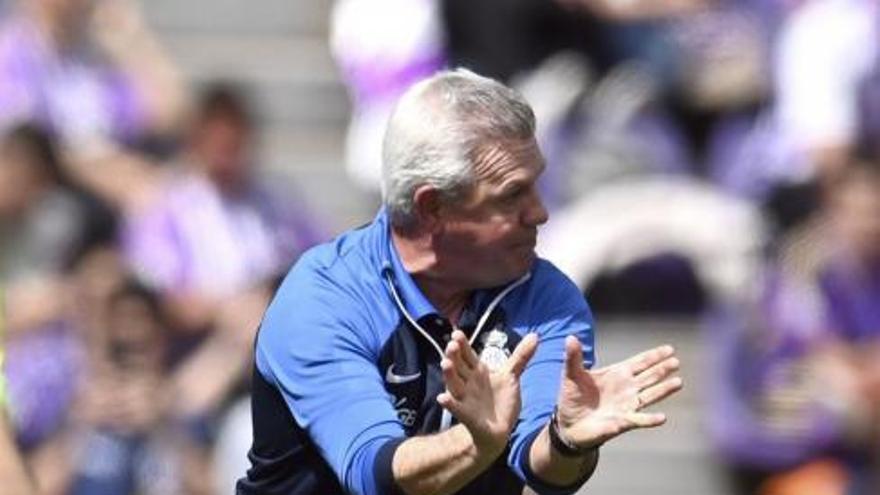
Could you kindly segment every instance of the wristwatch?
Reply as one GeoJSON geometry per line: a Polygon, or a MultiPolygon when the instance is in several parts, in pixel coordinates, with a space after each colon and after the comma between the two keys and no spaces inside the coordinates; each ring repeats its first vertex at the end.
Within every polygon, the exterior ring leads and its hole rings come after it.
{"type": "Polygon", "coordinates": [[[550,420],[548,429],[551,446],[560,454],[565,457],[582,457],[591,452],[597,449],[600,445],[585,447],[579,447],[563,436],[560,431],[558,420],[558,411],[555,407],[550,420]]]}

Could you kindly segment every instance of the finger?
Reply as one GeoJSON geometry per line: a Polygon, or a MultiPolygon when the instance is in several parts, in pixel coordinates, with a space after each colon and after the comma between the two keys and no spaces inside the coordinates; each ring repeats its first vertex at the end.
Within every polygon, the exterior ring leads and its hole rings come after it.
{"type": "Polygon", "coordinates": [[[462,357],[469,368],[474,369],[479,365],[479,359],[469,342],[463,331],[455,330],[452,334],[452,340],[458,343],[460,347],[462,357]]]}
{"type": "Polygon", "coordinates": [[[455,416],[458,409],[459,404],[457,400],[447,391],[439,394],[436,399],[439,404],[444,408],[450,411],[455,416]]]}
{"type": "Polygon", "coordinates": [[[507,362],[507,370],[518,378],[522,373],[529,361],[535,354],[538,344],[538,339],[536,334],[532,333],[528,333],[518,344],[509,358],[507,362]]]}
{"type": "Polygon", "coordinates": [[[683,380],[679,377],[674,377],[646,389],[639,393],[639,397],[640,409],[650,406],[663,400],[682,389],[683,385],[683,380]]]}
{"type": "Polygon", "coordinates": [[[674,355],[674,348],[669,345],[663,345],[633,356],[624,362],[630,366],[631,371],[635,375],[639,374],[660,362],[674,355]]]}
{"type": "Polygon", "coordinates": [[[680,362],[677,358],[673,356],[662,361],[639,374],[636,378],[640,390],[650,387],[664,380],[680,369],[680,362]]]}
{"type": "Polygon", "coordinates": [[[581,375],[585,372],[583,361],[582,345],[577,337],[573,335],[568,335],[565,341],[565,361],[564,368],[566,377],[572,380],[578,380],[581,375]]]}
{"type": "MultiPolygon", "coordinates": [[[[464,382],[468,380],[473,370],[467,365],[463,356],[462,348],[460,343],[456,341],[450,341],[447,345],[445,352],[446,358],[450,360],[455,371],[464,382]]],[[[467,345],[466,341],[464,345],[467,345]]]]}
{"type": "Polygon", "coordinates": [[[436,399],[440,405],[451,413],[453,417],[460,418],[466,415],[463,411],[462,402],[457,399],[447,392],[439,393],[436,399]]]}
{"type": "Polygon", "coordinates": [[[631,427],[628,429],[641,428],[651,428],[660,426],[666,423],[667,419],[666,415],[663,413],[650,413],[634,412],[626,415],[626,420],[630,423],[631,427]]]}
{"type": "Polygon", "coordinates": [[[463,381],[458,373],[455,369],[451,360],[447,358],[441,359],[441,368],[444,381],[448,392],[451,393],[454,398],[461,399],[464,395],[465,386],[463,381]]]}

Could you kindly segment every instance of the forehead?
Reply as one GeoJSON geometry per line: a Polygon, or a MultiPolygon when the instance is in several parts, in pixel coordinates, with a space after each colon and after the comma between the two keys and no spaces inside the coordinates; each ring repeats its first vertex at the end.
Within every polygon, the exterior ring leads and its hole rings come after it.
{"type": "Polygon", "coordinates": [[[534,138],[525,140],[514,140],[496,141],[483,146],[479,150],[474,159],[474,174],[478,182],[487,183],[491,185],[500,185],[511,180],[521,179],[526,181],[536,179],[544,169],[544,159],[534,138]]]}

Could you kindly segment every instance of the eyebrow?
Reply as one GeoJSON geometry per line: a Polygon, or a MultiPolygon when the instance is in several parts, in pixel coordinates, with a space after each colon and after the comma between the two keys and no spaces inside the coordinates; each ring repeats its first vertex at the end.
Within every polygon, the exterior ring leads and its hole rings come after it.
{"type": "Polygon", "coordinates": [[[543,158],[538,166],[538,170],[534,177],[530,176],[528,178],[524,177],[517,177],[506,181],[497,188],[498,194],[503,195],[510,192],[515,189],[526,186],[531,183],[536,183],[546,168],[543,158]]]}

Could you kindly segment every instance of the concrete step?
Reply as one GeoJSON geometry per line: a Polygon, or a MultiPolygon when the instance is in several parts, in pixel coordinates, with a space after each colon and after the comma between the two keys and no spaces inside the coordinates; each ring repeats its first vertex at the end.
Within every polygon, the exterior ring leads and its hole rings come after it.
{"type": "Polygon", "coordinates": [[[663,343],[673,344],[682,363],[681,374],[685,381],[685,388],[678,394],[654,409],[665,412],[669,419],[667,424],[657,429],[629,432],[603,446],[599,467],[595,475],[579,493],[593,495],[723,495],[727,493],[723,483],[723,474],[713,455],[709,437],[705,430],[705,396],[707,391],[706,360],[710,358],[704,346],[698,320],[659,319],[655,317],[637,318],[607,318],[602,315],[596,315],[596,345],[600,366],[612,364],[641,351],[663,343]]]}
{"type": "Polygon", "coordinates": [[[313,167],[318,164],[322,165],[327,164],[343,173],[343,158],[344,132],[342,128],[336,127],[325,128],[317,126],[302,127],[294,126],[263,126],[259,136],[261,149],[265,158],[275,158],[289,159],[287,163],[278,163],[280,169],[295,171],[313,167]]]}
{"type": "Polygon", "coordinates": [[[595,474],[577,494],[584,495],[724,495],[728,493],[720,467],[713,463],[711,456],[698,454],[671,452],[660,454],[655,453],[623,452],[611,445],[602,448],[599,465],[595,474]]]}
{"type": "Polygon", "coordinates": [[[316,168],[297,170],[279,178],[289,184],[291,189],[302,196],[310,207],[311,211],[324,222],[331,234],[338,234],[345,230],[365,224],[375,216],[379,203],[378,196],[372,197],[357,188],[344,176],[316,168]]]}
{"type": "Polygon", "coordinates": [[[138,0],[150,25],[188,83],[195,90],[214,79],[238,82],[248,91],[261,122],[261,153],[266,173],[291,183],[291,190],[305,195],[311,205],[316,205],[335,231],[370,218],[375,210],[375,198],[368,198],[349,182],[342,165],[344,130],[350,110],[349,100],[339,79],[327,45],[327,26],[331,2],[322,0],[261,0],[257,2],[245,2],[241,0],[188,0],[184,2],[165,0],[138,0]]]}
{"type": "Polygon", "coordinates": [[[256,1],[234,0],[138,0],[150,25],[161,32],[198,32],[238,34],[253,33],[304,33],[319,34],[327,32],[329,12],[333,2],[325,0],[260,0],[256,1]]]}
{"type": "Polygon", "coordinates": [[[339,128],[344,126],[350,111],[349,101],[343,85],[338,78],[335,66],[324,40],[310,36],[254,35],[237,36],[198,33],[194,34],[165,34],[161,36],[164,46],[187,80],[196,87],[216,79],[233,80],[246,86],[251,93],[259,110],[269,124],[285,125],[289,124],[329,126],[339,128]]]}
{"type": "Polygon", "coordinates": [[[186,74],[232,74],[258,81],[322,84],[335,84],[339,80],[335,64],[330,55],[326,40],[320,37],[304,35],[264,34],[233,35],[212,33],[163,33],[159,34],[164,47],[186,74]]]}
{"type": "Polygon", "coordinates": [[[338,126],[335,130],[316,127],[294,127],[266,126],[260,134],[260,147],[265,172],[282,182],[290,182],[291,188],[304,196],[309,204],[319,208],[322,218],[326,219],[334,233],[362,224],[373,217],[378,206],[378,197],[373,197],[357,188],[349,179],[343,166],[343,131],[338,126]]]}
{"type": "Polygon", "coordinates": [[[254,85],[255,102],[268,124],[304,127],[315,127],[341,130],[347,122],[350,110],[349,100],[341,87],[328,85],[298,86],[287,84],[266,84],[258,83],[254,85]]]}

